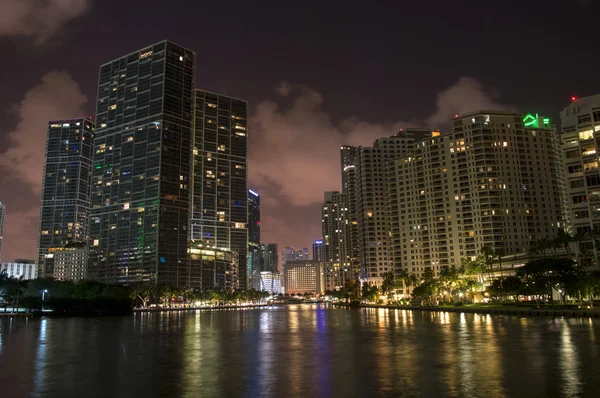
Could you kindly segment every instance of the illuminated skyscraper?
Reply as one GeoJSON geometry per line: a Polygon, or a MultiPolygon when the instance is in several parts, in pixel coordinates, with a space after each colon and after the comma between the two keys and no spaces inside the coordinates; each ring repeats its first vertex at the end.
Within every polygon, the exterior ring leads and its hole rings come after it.
{"type": "Polygon", "coordinates": [[[2,258],[2,241],[3,237],[4,223],[6,211],[6,206],[0,202],[0,262],[2,258]]]}
{"type": "Polygon", "coordinates": [[[278,254],[278,248],[277,244],[271,243],[267,243],[265,244],[261,244],[261,265],[260,270],[267,272],[277,272],[278,270],[279,257],[278,254]]]}
{"type": "Polygon", "coordinates": [[[596,242],[596,233],[600,228],[600,171],[598,159],[600,152],[600,94],[581,98],[574,98],[571,104],[562,110],[560,114],[562,131],[561,135],[566,179],[567,199],[573,234],[581,238],[579,245],[579,252],[593,254],[596,268],[600,262],[600,250],[596,242]]]}
{"type": "Polygon", "coordinates": [[[191,232],[192,239],[208,243],[209,245],[234,251],[239,254],[239,273],[236,287],[246,289],[249,276],[247,272],[248,255],[248,202],[247,169],[247,102],[242,100],[200,90],[196,90],[194,100],[195,114],[193,144],[193,180],[191,232]]]}
{"type": "Polygon", "coordinates": [[[189,286],[189,263],[187,255],[190,198],[194,100],[195,53],[169,41],[162,41],[106,63],[100,67],[99,73],[92,184],[92,207],[90,225],[90,254],[88,266],[91,276],[107,283],[129,284],[149,281],[180,286],[189,286]]]}
{"type": "Polygon", "coordinates": [[[327,267],[326,272],[328,281],[330,281],[328,288],[335,289],[341,288],[348,280],[354,279],[358,275],[354,275],[351,268],[351,241],[350,236],[351,230],[350,217],[348,209],[348,199],[346,194],[335,191],[336,192],[325,192],[322,208],[323,261],[325,262],[327,267]]]}
{"type": "Polygon", "coordinates": [[[388,251],[389,228],[388,223],[388,204],[387,183],[388,169],[394,160],[408,153],[414,142],[431,134],[431,130],[411,129],[405,129],[394,136],[377,139],[371,147],[360,147],[356,148],[355,168],[356,188],[355,192],[356,204],[356,213],[358,224],[358,243],[360,251],[360,261],[363,274],[374,284],[380,284],[383,280],[382,273],[393,271],[394,267],[388,251]]]}
{"type": "Polygon", "coordinates": [[[559,229],[565,228],[561,173],[561,156],[554,129],[540,117],[540,124],[524,125],[534,117],[501,111],[480,111],[453,118],[453,132],[446,134],[431,132],[429,136],[416,142],[411,151],[395,161],[389,170],[390,254],[396,273],[402,270],[419,275],[428,268],[437,274],[446,267],[459,267],[462,259],[475,259],[484,246],[511,257],[527,256],[531,243],[540,238],[553,239],[559,229]]]}
{"type": "Polygon", "coordinates": [[[260,271],[261,256],[260,239],[260,196],[255,192],[251,190],[248,190],[248,268],[248,277],[252,276],[254,271],[256,270],[260,271]]]}
{"type": "Polygon", "coordinates": [[[323,240],[322,239],[313,241],[312,248],[312,260],[319,261],[324,261],[324,253],[323,240]]]}
{"type": "Polygon", "coordinates": [[[40,213],[38,246],[39,276],[44,277],[53,277],[54,272],[52,260],[46,267],[47,256],[51,256],[50,249],[63,247],[66,245],[76,243],[85,244],[88,234],[88,220],[90,213],[90,183],[92,168],[94,125],[90,119],[66,119],[49,122],[47,130],[45,161],[43,176],[40,213]]]}

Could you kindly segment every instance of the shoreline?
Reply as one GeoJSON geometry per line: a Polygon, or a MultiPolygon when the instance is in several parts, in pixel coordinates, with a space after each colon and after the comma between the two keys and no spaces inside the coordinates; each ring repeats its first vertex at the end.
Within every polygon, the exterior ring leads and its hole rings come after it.
{"type": "Polygon", "coordinates": [[[252,305],[245,305],[225,306],[203,307],[196,307],[174,308],[134,308],[132,313],[149,312],[182,312],[186,311],[209,310],[216,310],[239,309],[249,309],[269,307],[273,305],[265,304],[256,304],[252,305]]]}
{"type": "MultiPolygon", "coordinates": [[[[480,308],[458,307],[437,307],[423,306],[419,307],[415,306],[381,305],[373,304],[360,304],[359,308],[380,308],[392,310],[404,310],[428,312],[444,312],[467,313],[473,313],[495,315],[514,315],[537,316],[571,317],[592,318],[596,318],[600,317],[600,310],[596,309],[547,309],[525,308],[480,308]]],[[[342,307],[351,308],[350,304],[342,303],[335,303],[332,305],[342,307]]]]}

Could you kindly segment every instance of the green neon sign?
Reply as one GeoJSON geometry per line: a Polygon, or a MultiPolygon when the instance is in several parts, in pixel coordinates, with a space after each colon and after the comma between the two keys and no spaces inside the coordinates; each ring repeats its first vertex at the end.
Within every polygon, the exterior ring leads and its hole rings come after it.
{"type": "Polygon", "coordinates": [[[541,117],[537,114],[534,115],[529,113],[523,119],[524,126],[527,128],[541,128],[539,127],[549,128],[550,126],[550,118],[542,117],[541,117]]]}

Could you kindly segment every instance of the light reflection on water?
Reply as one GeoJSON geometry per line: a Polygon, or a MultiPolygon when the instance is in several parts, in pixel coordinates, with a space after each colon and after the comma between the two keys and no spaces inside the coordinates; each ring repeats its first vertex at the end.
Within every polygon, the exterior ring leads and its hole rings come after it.
{"type": "Polygon", "coordinates": [[[598,376],[600,324],[598,320],[406,311],[379,309],[333,309],[320,305],[292,305],[263,309],[150,313],[137,314],[133,317],[0,320],[0,397],[43,396],[127,397],[132,396],[274,396],[341,397],[358,396],[455,397],[550,397],[597,396],[600,385],[598,376]]]}

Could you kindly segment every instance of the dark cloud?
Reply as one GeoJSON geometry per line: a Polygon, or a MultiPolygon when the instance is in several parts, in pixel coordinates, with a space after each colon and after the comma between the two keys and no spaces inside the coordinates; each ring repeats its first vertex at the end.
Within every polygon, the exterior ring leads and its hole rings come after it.
{"type": "Polygon", "coordinates": [[[91,6],[92,0],[0,0],[0,36],[19,36],[31,38],[38,45],[44,44],[59,34],[66,24],[71,20],[81,16],[87,12],[91,6]]]}

